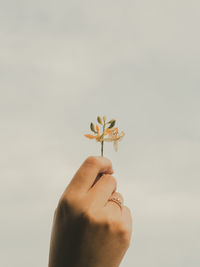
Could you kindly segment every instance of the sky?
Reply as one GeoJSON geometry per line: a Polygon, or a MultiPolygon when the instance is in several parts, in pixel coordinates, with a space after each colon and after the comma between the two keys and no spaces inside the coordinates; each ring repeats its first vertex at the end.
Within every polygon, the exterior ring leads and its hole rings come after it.
{"type": "Polygon", "coordinates": [[[112,161],[118,190],[123,196],[126,204],[131,210],[133,218],[133,232],[131,244],[120,266],[125,267],[198,267],[200,263],[199,247],[200,229],[200,125],[199,121],[200,109],[200,66],[199,1],[171,0],[165,1],[155,0],[115,1],[111,0],[93,1],[87,0],[59,1],[4,1],[0,0],[0,158],[0,225],[0,265],[6,267],[40,267],[47,266],[53,212],[63,191],[85,158],[91,155],[100,155],[100,145],[87,139],[83,135],[90,132],[89,126],[91,121],[95,123],[97,117],[106,115],[109,120],[115,118],[120,131],[124,130],[126,135],[119,145],[119,149],[116,153],[110,143],[106,144],[104,155],[112,161]]]}

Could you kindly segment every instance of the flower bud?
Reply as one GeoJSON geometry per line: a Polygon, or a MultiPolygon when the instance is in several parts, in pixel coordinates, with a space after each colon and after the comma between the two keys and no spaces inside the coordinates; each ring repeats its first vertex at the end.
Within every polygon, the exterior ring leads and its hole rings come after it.
{"type": "Polygon", "coordinates": [[[102,120],[100,116],[99,117],[98,115],[97,120],[102,126],[103,124],[102,120]]]}
{"type": "Polygon", "coordinates": [[[94,133],[96,133],[95,127],[93,123],[91,121],[90,128],[94,133]]]}

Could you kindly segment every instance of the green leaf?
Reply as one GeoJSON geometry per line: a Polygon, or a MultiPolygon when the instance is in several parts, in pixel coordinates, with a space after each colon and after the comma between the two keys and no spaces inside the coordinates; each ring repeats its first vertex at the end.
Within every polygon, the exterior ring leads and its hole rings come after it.
{"type": "Polygon", "coordinates": [[[109,120],[110,126],[107,128],[111,129],[109,128],[113,128],[116,122],[116,120],[111,120],[110,122],[109,120]]]}

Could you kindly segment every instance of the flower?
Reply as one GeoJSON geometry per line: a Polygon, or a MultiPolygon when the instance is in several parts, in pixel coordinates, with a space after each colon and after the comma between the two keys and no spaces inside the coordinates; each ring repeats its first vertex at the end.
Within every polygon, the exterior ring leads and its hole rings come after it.
{"type": "Polygon", "coordinates": [[[118,151],[118,141],[120,141],[123,137],[125,134],[123,130],[119,135],[119,133],[118,128],[114,128],[116,121],[115,119],[109,120],[111,121],[106,122],[106,118],[107,117],[103,116],[103,120],[100,116],[97,116],[97,121],[102,128],[102,132],[100,135],[99,127],[97,124],[95,128],[95,126],[93,122],[90,123],[90,128],[94,135],[90,134],[85,134],[84,136],[87,138],[91,139],[95,139],[96,141],[101,143],[101,156],[103,156],[104,141],[112,142],[113,140],[114,150],[117,151],[118,151]]]}
{"type": "Polygon", "coordinates": [[[86,134],[84,136],[90,139],[96,139],[97,142],[102,142],[103,141],[103,137],[105,133],[104,132],[101,136],[99,132],[99,127],[100,126],[96,125],[96,135],[86,134]]]}
{"type": "Polygon", "coordinates": [[[118,128],[114,128],[110,129],[108,127],[105,131],[105,133],[109,135],[109,137],[105,138],[104,137],[104,141],[112,142],[113,140],[113,144],[115,151],[118,151],[118,141],[122,140],[123,136],[124,138],[125,133],[126,132],[122,131],[121,132],[119,135],[118,128]]]}

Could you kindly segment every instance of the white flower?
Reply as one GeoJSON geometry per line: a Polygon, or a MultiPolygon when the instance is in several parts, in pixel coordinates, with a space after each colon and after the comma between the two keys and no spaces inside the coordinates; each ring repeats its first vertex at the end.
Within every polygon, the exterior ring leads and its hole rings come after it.
{"type": "Polygon", "coordinates": [[[109,137],[105,138],[104,137],[104,141],[110,142],[114,141],[113,142],[114,149],[117,153],[118,149],[118,141],[121,141],[125,134],[125,132],[123,131],[119,134],[118,132],[118,128],[110,128],[112,129],[107,128],[106,131],[106,135],[107,133],[109,137]]]}

